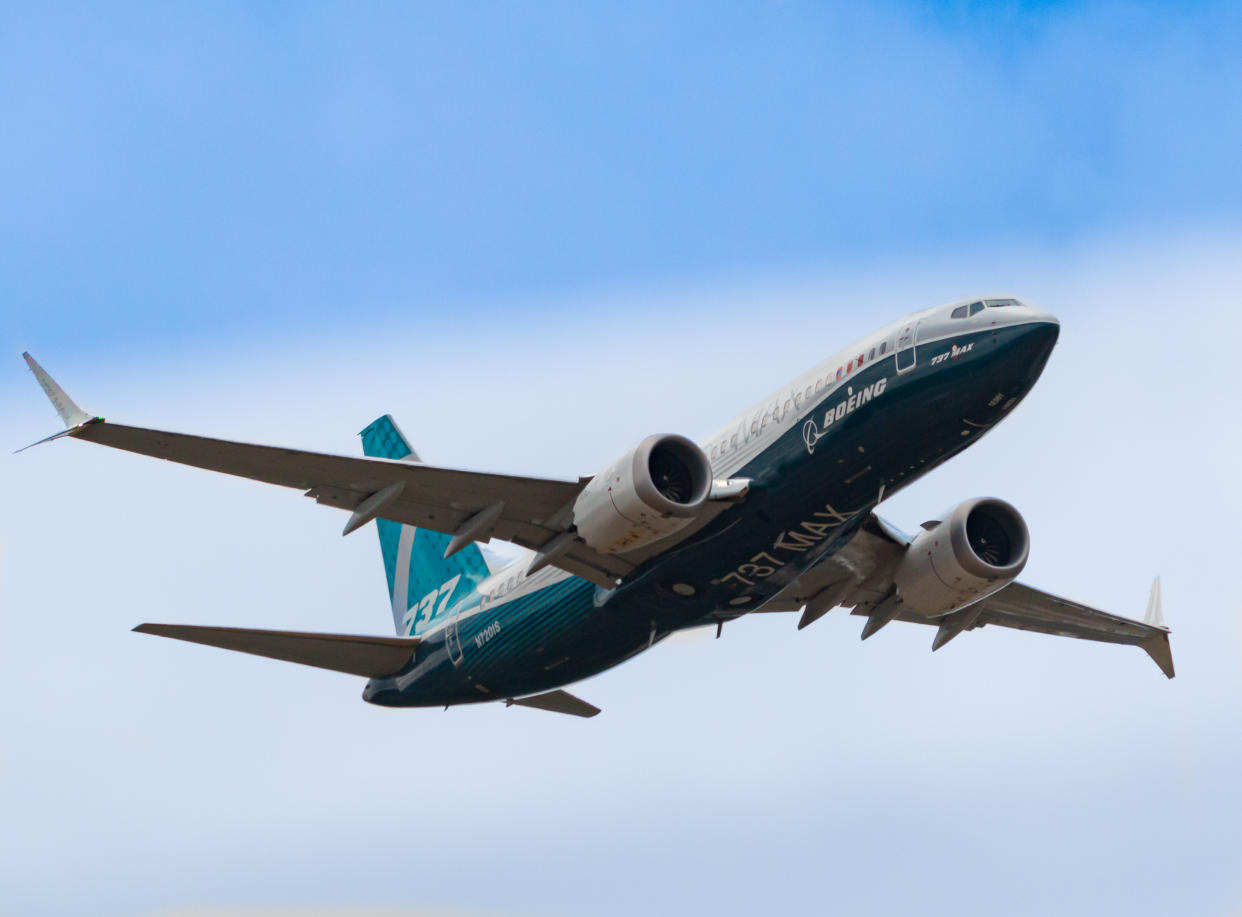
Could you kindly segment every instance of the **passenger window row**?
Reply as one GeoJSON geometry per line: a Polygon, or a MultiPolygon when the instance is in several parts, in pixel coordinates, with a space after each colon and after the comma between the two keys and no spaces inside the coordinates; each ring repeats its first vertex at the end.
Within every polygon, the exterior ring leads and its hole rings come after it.
{"type": "Polygon", "coordinates": [[[713,462],[740,447],[764,432],[770,422],[784,422],[791,413],[804,410],[804,405],[809,404],[831,387],[833,381],[842,380],[877,357],[890,352],[889,341],[885,340],[870,349],[869,354],[864,352],[837,369],[833,380],[830,375],[821,377],[808,384],[805,390],[785,399],[783,408],[778,400],[762,413],[757,412],[750,418],[749,429],[744,421],[731,433],[709,447],[709,460],[713,462]]]}

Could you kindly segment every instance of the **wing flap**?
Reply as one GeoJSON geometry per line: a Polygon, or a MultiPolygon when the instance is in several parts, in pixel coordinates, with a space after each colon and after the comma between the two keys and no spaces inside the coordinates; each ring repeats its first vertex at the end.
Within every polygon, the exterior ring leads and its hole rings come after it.
{"type": "Polygon", "coordinates": [[[420,640],[406,637],[376,637],[249,629],[144,623],[134,628],[136,632],[151,634],[365,677],[384,677],[398,673],[409,663],[420,640]]]}

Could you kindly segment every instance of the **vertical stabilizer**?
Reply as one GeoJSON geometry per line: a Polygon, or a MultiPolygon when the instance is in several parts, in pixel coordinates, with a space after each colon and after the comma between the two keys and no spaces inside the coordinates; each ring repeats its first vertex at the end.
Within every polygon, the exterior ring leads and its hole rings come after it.
{"type": "MultiPolygon", "coordinates": [[[[400,635],[417,636],[445,618],[448,609],[470,593],[490,572],[478,545],[471,543],[445,558],[451,536],[381,518],[376,519],[396,631],[400,635]]],[[[361,432],[364,455],[417,463],[418,457],[389,414],[376,420],[361,432]]]]}

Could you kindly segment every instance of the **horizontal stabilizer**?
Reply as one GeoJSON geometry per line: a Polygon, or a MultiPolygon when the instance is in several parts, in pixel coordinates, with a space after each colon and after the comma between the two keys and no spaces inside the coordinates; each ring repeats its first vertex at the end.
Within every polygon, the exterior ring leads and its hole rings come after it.
{"type": "Polygon", "coordinates": [[[587,718],[592,717],[600,713],[600,709],[563,690],[554,691],[523,698],[509,699],[505,701],[506,706],[518,705],[587,718]]]}
{"type": "Polygon", "coordinates": [[[382,677],[396,674],[409,663],[419,642],[417,638],[359,636],[217,627],[144,623],[134,628],[136,632],[152,634],[365,677],[382,677]]]}

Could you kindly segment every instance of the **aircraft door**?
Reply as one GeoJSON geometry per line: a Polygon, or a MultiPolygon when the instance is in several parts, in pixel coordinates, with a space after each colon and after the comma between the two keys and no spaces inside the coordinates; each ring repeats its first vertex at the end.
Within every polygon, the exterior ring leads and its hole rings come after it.
{"type": "Polygon", "coordinates": [[[461,664],[463,657],[458,628],[460,613],[455,611],[449,621],[445,633],[445,639],[446,649],[450,660],[455,667],[461,664]]]}
{"type": "Polygon", "coordinates": [[[921,322],[915,322],[903,326],[899,333],[897,340],[895,361],[897,373],[904,373],[914,368],[916,361],[916,349],[918,332],[921,322]]]}

